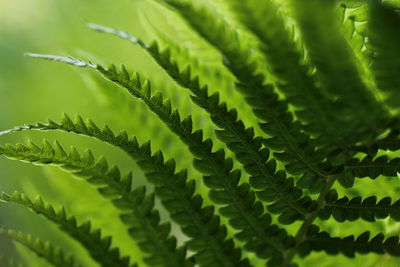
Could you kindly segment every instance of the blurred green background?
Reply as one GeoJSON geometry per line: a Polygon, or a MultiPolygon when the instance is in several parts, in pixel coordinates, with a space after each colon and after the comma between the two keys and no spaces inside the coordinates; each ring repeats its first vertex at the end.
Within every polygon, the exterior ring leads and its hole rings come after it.
{"type": "MultiPolygon", "coordinates": [[[[145,108],[108,84],[101,83],[90,73],[59,64],[34,60],[24,56],[24,52],[31,52],[81,56],[89,58],[97,58],[103,62],[117,62],[124,63],[146,74],[153,73],[154,80],[161,79],[162,73],[153,71],[157,68],[143,52],[129,44],[91,31],[85,25],[85,20],[121,28],[145,38],[145,31],[141,25],[142,15],[146,13],[149,19],[160,17],[158,8],[146,1],[98,1],[69,1],[36,0],[30,1],[0,0],[0,129],[6,129],[26,122],[43,121],[49,118],[58,120],[63,112],[73,115],[77,114],[94,119],[100,125],[106,123],[117,130],[126,129],[138,136],[142,142],[150,138],[144,130],[134,131],[143,127],[153,128],[153,133],[159,132],[161,136],[153,141],[168,150],[168,134],[163,135],[156,123],[145,123],[151,116],[146,115],[145,108]]],[[[70,213],[77,214],[80,220],[91,219],[97,226],[101,226],[107,234],[114,234],[114,243],[119,245],[125,254],[129,254],[140,260],[141,256],[135,244],[126,236],[124,227],[116,218],[118,213],[89,186],[54,168],[38,167],[11,161],[1,157],[0,162],[1,191],[12,193],[15,189],[24,192],[33,197],[40,193],[45,199],[57,204],[65,206],[70,213]]],[[[0,221],[1,225],[33,234],[62,246],[67,246],[66,250],[78,255],[85,266],[95,266],[85,252],[80,250],[76,243],[58,232],[56,228],[45,220],[16,205],[0,203],[0,221]]],[[[85,138],[59,133],[44,133],[27,132],[1,137],[1,144],[31,141],[40,142],[43,137],[51,141],[59,138],[66,149],[72,144],[82,151],[89,146],[97,156],[106,155],[111,163],[118,163],[124,171],[133,170],[136,175],[135,180],[137,184],[143,183],[142,175],[125,155],[110,147],[85,138]]],[[[0,251],[13,255],[17,250],[25,262],[27,266],[46,266],[44,261],[35,259],[22,248],[2,239],[0,245],[0,251]]]]}
{"type": "MultiPolygon", "coordinates": [[[[143,142],[151,138],[153,149],[163,149],[167,158],[174,156],[180,168],[187,167],[191,178],[198,179],[200,192],[206,197],[201,185],[200,176],[190,165],[191,161],[187,150],[140,102],[130,98],[125,92],[103,81],[91,72],[52,62],[39,61],[23,56],[27,52],[77,56],[105,63],[122,63],[150,78],[157,89],[167,94],[180,109],[183,115],[193,113],[196,127],[205,129],[207,136],[213,136],[212,128],[208,123],[208,117],[203,111],[191,105],[187,91],[177,88],[143,51],[127,42],[91,31],[84,24],[88,21],[126,30],[146,40],[165,37],[191,49],[199,62],[198,71],[205,75],[206,79],[218,87],[223,99],[229,98],[231,105],[241,109],[242,118],[250,124],[254,120],[233,88],[233,80],[221,67],[219,56],[186,30],[170,12],[149,0],[89,0],[85,1],[73,0],[0,0],[0,131],[22,124],[45,120],[51,118],[58,120],[63,112],[72,116],[76,114],[91,118],[100,125],[106,123],[116,131],[125,129],[143,142]]],[[[0,157],[0,191],[11,193],[15,190],[22,191],[33,197],[39,194],[46,200],[59,205],[64,205],[69,213],[77,215],[79,220],[91,219],[96,227],[102,227],[106,233],[114,236],[113,244],[118,245],[126,255],[130,255],[140,263],[142,256],[134,242],[129,239],[122,224],[116,218],[118,213],[107,201],[102,199],[93,188],[55,168],[39,167],[8,160],[0,157]]],[[[66,251],[79,255],[78,259],[85,266],[96,266],[86,253],[72,240],[61,233],[44,219],[32,214],[24,208],[12,204],[0,203],[0,225],[36,235],[64,247],[66,251]]],[[[132,170],[135,176],[135,184],[144,184],[143,174],[127,156],[115,149],[87,138],[61,133],[22,132],[0,137],[0,144],[32,141],[39,142],[44,137],[50,141],[58,139],[66,149],[73,144],[80,151],[90,147],[97,156],[106,155],[110,162],[119,165],[124,172],[132,170]]],[[[344,257],[328,257],[320,253],[315,253],[303,262],[301,266],[356,266],[400,266],[399,260],[378,256],[359,256],[356,261],[349,261],[344,257]]],[[[372,225],[359,221],[340,225],[330,222],[320,223],[322,227],[342,236],[354,233],[358,234],[367,229],[374,231],[397,232],[398,225],[386,220],[372,225]]],[[[362,193],[366,197],[369,192],[381,196],[399,193],[398,180],[387,183],[378,181],[374,184],[360,181],[350,194],[362,193]]],[[[0,252],[17,257],[28,266],[46,266],[45,261],[37,260],[23,248],[4,239],[0,239],[0,252]]],[[[185,60],[185,51],[180,51],[179,58],[185,60]]],[[[183,241],[177,228],[173,232],[183,241]]]]}

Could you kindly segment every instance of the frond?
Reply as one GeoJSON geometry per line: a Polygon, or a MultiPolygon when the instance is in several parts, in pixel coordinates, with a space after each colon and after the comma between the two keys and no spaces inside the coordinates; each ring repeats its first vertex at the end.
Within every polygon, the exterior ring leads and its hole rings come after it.
{"type": "Polygon", "coordinates": [[[247,49],[240,46],[238,34],[234,28],[227,23],[219,19],[215,15],[204,9],[196,8],[190,4],[184,1],[174,0],[166,0],[166,2],[176,10],[196,32],[221,52],[224,57],[224,62],[228,69],[233,73],[237,80],[237,86],[241,93],[244,94],[248,103],[253,109],[255,115],[262,120],[261,128],[264,132],[272,137],[263,143],[272,150],[285,151],[283,152],[274,154],[277,159],[286,163],[286,171],[294,175],[302,175],[302,177],[297,185],[301,188],[306,188],[315,193],[320,191],[326,182],[327,173],[318,167],[317,163],[322,161],[323,157],[311,146],[308,136],[301,132],[301,127],[299,123],[293,121],[293,117],[288,111],[287,103],[279,99],[278,95],[273,91],[273,86],[264,84],[265,78],[261,75],[257,75],[257,67],[255,63],[250,62],[251,52],[247,49]],[[212,31],[208,30],[211,28],[215,29],[212,31]]]}
{"type": "Polygon", "coordinates": [[[326,95],[336,100],[336,117],[343,121],[346,137],[351,137],[354,141],[369,142],[383,131],[382,126],[389,118],[386,110],[379,104],[374,96],[368,89],[362,80],[357,66],[357,62],[353,52],[344,38],[340,33],[337,19],[335,15],[333,1],[303,0],[305,1],[293,1],[297,18],[301,31],[310,59],[317,69],[317,74],[322,84],[326,95]]]}
{"type": "Polygon", "coordinates": [[[103,158],[97,161],[94,158],[90,150],[87,150],[82,157],[75,148],[72,148],[70,153],[65,152],[63,148],[56,142],[53,146],[44,140],[43,146],[40,147],[32,143],[25,145],[19,144],[15,146],[9,145],[0,148],[0,155],[16,160],[31,163],[38,165],[51,165],[58,166],[67,171],[75,175],[84,179],[89,183],[97,187],[101,195],[108,199],[110,199],[114,206],[122,212],[121,218],[123,223],[129,227],[129,234],[138,244],[143,251],[150,255],[144,261],[153,266],[191,266],[191,263],[185,260],[185,248],[176,249],[176,239],[170,236],[170,224],[160,224],[160,216],[157,210],[154,209],[154,195],[146,195],[145,187],[140,187],[132,191],[131,187],[132,179],[131,173],[122,178],[117,167],[109,168],[107,161],[103,158]]]}
{"type": "Polygon", "coordinates": [[[385,197],[378,201],[375,195],[364,199],[360,197],[355,197],[351,199],[345,196],[339,199],[336,191],[332,190],[326,197],[326,203],[323,209],[319,213],[319,218],[325,220],[329,219],[332,216],[337,222],[354,221],[360,218],[366,221],[373,222],[377,219],[382,219],[389,217],[396,221],[400,221],[400,200],[393,203],[391,197],[385,197]]]}
{"type": "Polygon", "coordinates": [[[33,202],[27,195],[15,192],[11,195],[4,193],[0,193],[0,200],[20,204],[30,209],[36,213],[43,216],[54,223],[58,225],[60,229],[80,243],[88,251],[92,258],[102,266],[106,267],[111,266],[118,266],[125,267],[130,266],[129,261],[130,261],[129,257],[121,257],[120,252],[118,248],[111,248],[111,236],[102,237],[100,229],[92,229],[90,221],[88,221],[78,225],[77,220],[74,216],[68,216],[63,206],[57,213],[52,205],[43,201],[41,197],[36,198],[33,202]]]}
{"type": "Polygon", "coordinates": [[[330,255],[335,255],[340,253],[352,258],[354,257],[356,253],[363,254],[374,253],[379,254],[383,254],[385,253],[394,256],[400,256],[400,251],[399,236],[393,236],[386,239],[382,233],[378,234],[371,239],[370,236],[370,232],[365,232],[356,238],[353,235],[342,238],[336,237],[332,237],[326,232],[317,232],[320,230],[316,226],[311,230],[310,229],[308,239],[299,246],[299,256],[304,257],[313,251],[323,251],[330,255]]]}
{"type": "Polygon", "coordinates": [[[274,2],[270,0],[261,1],[253,0],[244,2],[237,0],[228,0],[239,19],[259,40],[259,47],[266,59],[270,72],[279,79],[277,85],[291,104],[299,109],[295,111],[297,116],[305,125],[302,127],[308,132],[315,136],[313,141],[319,148],[323,147],[328,153],[336,149],[347,149],[348,144],[337,134],[344,128],[337,121],[336,111],[331,100],[324,95],[320,89],[316,85],[310,64],[306,65],[304,52],[298,48],[294,35],[294,30],[287,30],[287,23],[279,12],[278,8],[274,2]]]}
{"type": "Polygon", "coordinates": [[[340,20],[342,22],[340,26],[340,31],[346,40],[353,52],[357,62],[358,62],[357,66],[359,70],[362,79],[366,85],[377,97],[380,102],[381,98],[378,90],[370,67],[372,62],[373,55],[373,51],[369,47],[367,43],[368,39],[366,35],[365,30],[367,22],[366,18],[362,18],[362,20],[356,16],[358,10],[364,10],[367,5],[364,3],[360,3],[353,6],[349,3],[342,3],[339,8],[340,20]]]}
{"type": "MultiPolygon", "coordinates": [[[[37,129],[42,130],[52,130],[56,129],[69,132],[90,136],[111,144],[120,148],[138,162],[140,166],[144,171],[149,181],[156,186],[156,193],[170,212],[173,215],[175,211],[170,209],[173,202],[174,206],[181,203],[183,211],[177,214],[181,217],[191,211],[191,216],[184,222],[178,218],[177,222],[183,226],[183,231],[190,237],[194,236],[194,231],[200,223],[196,222],[196,228],[188,228],[185,224],[196,218],[199,207],[199,196],[193,196],[191,200],[187,190],[193,193],[192,184],[187,182],[187,186],[182,182],[186,180],[186,172],[183,171],[175,173],[174,161],[170,160],[165,163],[164,162],[161,152],[156,152],[152,157],[149,143],[139,146],[136,139],[129,139],[126,133],[122,132],[116,137],[107,126],[107,135],[88,119],[86,123],[78,116],[73,122],[66,114],[60,124],[51,120],[47,123],[40,123],[32,125],[26,125],[13,130],[37,129]],[[188,210],[187,203],[192,203],[194,211],[188,210]],[[182,198],[178,201],[171,201],[171,197],[182,198]],[[177,194],[178,190],[183,190],[182,194],[177,194]],[[171,194],[163,193],[172,190],[171,194]],[[148,166],[153,166],[153,169],[148,166]]],[[[236,228],[242,230],[237,236],[239,239],[248,243],[247,249],[255,252],[260,256],[264,258],[270,257],[272,252],[271,248],[280,251],[282,247],[292,246],[292,238],[275,226],[271,225],[271,219],[269,215],[263,213],[262,205],[255,203],[254,196],[250,196],[250,202],[246,203],[247,218],[258,218],[257,221],[251,220],[252,224],[248,225],[241,222],[240,212],[233,207],[228,206],[221,209],[221,213],[226,217],[230,218],[236,228]]],[[[242,197],[249,197],[246,193],[247,187],[242,188],[243,191],[239,191],[242,197]]],[[[201,250],[201,246],[192,247],[189,241],[189,247],[194,250],[201,250]]],[[[277,213],[283,209],[276,205],[277,213]]],[[[211,224],[213,216],[210,213],[209,217],[211,224]]],[[[203,224],[207,225],[207,221],[203,220],[203,224]]],[[[217,227],[216,225],[206,227],[217,227]]],[[[209,243],[205,243],[207,248],[209,243]]],[[[175,216],[171,217],[175,220],[175,216]]]]}
{"type": "Polygon", "coordinates": [[[390,106],[397,108],[400,104],[400,95],[399,91],[400,85],[400,77],[399,73],[400,65],[400,54],[399,50],[400,42],[400,15],[395,11],[393,7],[388,4],[383,4],[378,1],[370,1],[370,14],[368,22],[368,43],[369,47],[374,53],[371,67],[379,89],[387,93],[386,101],[390,106]]]}
{"type": "Polygon", "coordinates": [[[153,154],[152,153],[149,141],[140,146],[137,143],[131,147],[129,155],[136,160],[138,164],[144,172],[149,182],[155,185],[155,192],[169,212],[171,217],[177,224],[181,226],[182,230],[190,239],[187,243],[189,249],[197,252],[194,256],[196,263],[202,266],[233,266],[234,262],[238,262],[239,266],[247,266],[247,261],[240,262],[240,250],[234,247],[233,239],[226,239],[227,233],[226,227],[220,225],[220,218],[214,214],[214,208],[210,206],[202,207],[202,197],[195,193],[195,180],[187,181],[187,170],[176,172],[175,161],[172,159],[165,161],[162,152],[158,151],[153,154]]]}
{"type": "MultiPolygon", "coordinates": [[[[325,184],[330,170],[318,165],[325,157],[311,146],[309,138],[301,130],[301,126],[299,122],[293,120],[293,116],[287,111],[288,107],[285,101],[278,100],[278,96],[273,91],[272,86],[264,85],[261,87],[257,86],[251,87],[239,83],[238,87],[245,96],[247,101],[252,107],[255,114],[262,122],[260,126],[263,131],[271,137],[263,141],[264,145],[272,150],[279,151],[274,153],[274,157],[285,163],[285,170],[292,175],[300,175],[301,177],[297,183],[298,188],[307,189],[314,193],[319,192],[325,184]]],[[[259,84],[261,85],[261,78],[259,84]]]]}
{"type": "MultiPolygon", "coordinates": [[[[73,146],[67,153],[57,141],[52,144],[44,140],[41,146],[32,143],[0,146],[0,155],[10,159],[42,166],[55,166],[90,184],[120,212],[119,217],[127,230],[126,237],[134,239],[142,251],[144,264],[156,267],[248,267],[261,264],[272,267],[297,267],[294,261],[313,252],[330,255],[342,254],[352,259],[357,254],[383,254],[400,258],[400,240],[397,227],[392,224],[400,221],[400,199],[388,196],[378,199],[371,187],[363,188],[363,194],[339,195],[335,184],[337,180],[344,189],[353,187],[356,178],[399,179],[400,157],[396,156],[400,146],[399,92],[400,82],[397,73],[400,69],[400,0],[245,0],[204,0],[154,0],[179,16],[178,20],[169,13],[161,20],[164,24],[154,30],[160,35],[149,43],[124,31],[90,23],[86,25],[95,31],[116,36],[138,46],[147,53],[171,80],[158,82],[160,88],[170,92],[169,82],[174,82],[178,89],[187,89],[193,103],[202,109],[199,117],[181,117],[181,110],[172,105],[175,99],[182,104],[182,96],[173,94],[173,101],[141,74],[113,64],[108,66],[72,57],[27,53],[30,57],[65,63],[90,70],[105,83],[111,84],[106,93],[112,103],[120,102],[112,93],[122,87],[121,98],[140,101],[140,113],[131,110],[144,124],[135,124],[131,130],[148,131],[149,125],[171,131],[173,140],[164,144],[159,131],[146,142],[139,143],[136,137],[129,137],[127,128],[116,135],[107,125],[100,129],[92,120],[85,120],[78,115],[73,120],[65,114],[59,122],[51,120],[20,126],[0,132],[0,136],[19,131],[62,131],[93,138],[127,154],[144,173],[146,186],[132,187],[132,173],[122,176],[118,166],[110,166],[103,156],[97,160],[89,149],[81,155],[73,146]],[[384,228],[373,238],[370,232],[354,235],[354,228],[342,229],[339,236],[320,229],[317,223],[327,228],[362,220],[384,228]],[[176,159],[193,162],[193,167],[202,174],[201,189],[195,179],[188,177],[188,170],[177,168],[176,159]],[[162,151],[152,149],[152,143],[158,142],[179,153],[176,157],[167,159],[162,151]],[[179,247],[170,227],[175,227],[182,239],[183,245],[179,247]],[[169,219],[162,224],[158,205],[169,219]],[[148,115],[156,115],[158,119],[146,121],[148,115]],[[204,198],[199,192],[208,192],[210,197],[204,198]],[[395,236],[384,237],[386,232],[393,232],[395,236]],[[149,186],[153,193],[145,192],[149,186]]],[[[21,205],[44,217],[81,245],[100,266],[136,267],[113,246],[111,236],[103,237],[101,229],[93,229],[90,220],[80,224],[75,216],[68,216],[63,206],[58,211],[38,197],[36,201],[17,191],[12,195],[0,192],[0,202],[9,202],[21,205]]],[[[79,266],[58,248],[31,236],[0,228],[0,236],[6,236],[8,243],[18,242],[55,266],[79,266]]],[[[5,259],[0,252],[0,266],[15,265],[14,261],[5,259]]],[[[119,123],[123,125],[130,119],[119,114],[119,123]]],[[[190,101],[186,98],[185,113],[190,110],[190,101]]],[[[117,103],[114,113],[122,110],[117,103]]],[[[146,20],[146,24],[153,25],[154,20],[146,20]]]]}
{"type": "Polygon", "coordinates": [[[200,196],[194,194],[195,188],[194,181],[187,182],[187,175],[186,171],[175,173],[175,163],[172,159],[164,163],[163,154],[159,151],[152,156],[149,141],[140,147],[136,139],[129,139],[124,131],[117,138],[108,127],[107,134],[103,134],[93,122],[89,121],[85,124],[79,116],[74,123],[68,116],[64,116],[61,125],[51,121],[47,128],[44,123],[36,125],[45,129],[56,129],[73,132],[94,137],[98,139],[109,143],[122,149],[130,155],[139,165],[144,171],[149,181],[156,186],[156,193],[170,213],[172,218],[182,227],[183,232],[193,239],[188,244],[190,249],[197,252],[199,256],[197,263],[208,266],[205,260],[213,259],[217,262],[224,258],[228,257],[225,262],[220,262],[223,265],[229,263],[229,258],[236,259],[241,257],[237,250],[233,250],[232,240],[225,240],[226,236],[226,229],[220,226],[218,217],[214,215],[213,209],[210,207],[201,208],[202,204],[202,200],[200,196]],[[224,246],[232,247],[228,254],[224,250],[224,246]],[[202,260],[201,255],[208,255],[202,260]],[[214,246],[210,247],[213,242],[214,246]]]}
{"type": "Polygon", "coordinates": [[[337,176],[338,181],[345,187],[351,187],[354,183],[355,178],[363,178],[368,177],[375,180],[380,175],[391,177],[396,177],[398,172],[400,169],[400,158],[390,159],[385,155],[374,158],[370,156],[366,156],[362,159],[355,158],[348,162],[346,164],[341,172],[337,176]]]}
{"type": "Polygon", "coordinates": [[[49,242],[45,242],[39,239],[40,238],[35,238],[31,235],[20,232],[16,232],[16,231],[3,228],[0,228],[0,235],[5,236],[18,243],[22,245],[31,251],[38,256],[44,259],[49,263],[54,266],[61,267],[78,267],[81,265],[76,264],[74,259],[70,256],[66,256],[66,255],[61,249],[54,246],[49,242]]]}
{"type": "Polygon", "coordinates": [[[238,117],[236,110],[228,110],[226,103],[220,103],[218,92],[210,96],[208,95],[208,86],[201,86],[199,77],[192,77],[190,65],[182,71],[178,63],[173,60],[168,50],[161,52],[156,41],[149,46],[136,37],[132,36],[125,32],[102,26],[89,23],[89,27],[99,31],[113,34],[139,45],[145,49],[153,58],[169,75],[176,83],[192,92],[192,100],[199,106],[207,111],[215,125],[223,130],[216,130],[218,138],[225,143],[232,152],[234,152],[239,162],[243,164],[247,172],[251,175],[250,180],[250,185],[254,188],[265,191],[259,193],[258,195],[262,200],[270,202],[278,201],[274,206],[284,207],[288,207],[294,215],[298,214],[303,215],[309,211],[300,204],[308,201],[302,197],[302,192],[293,186],[293,178],[286,179],[286,174],[276,174],[276,164],[273,159],[269,160],[269,151],[262,148],[261,137],[255,137],[253,128],[246,128],[244,124],[238,117]]]}
{"type": "MultiPolygon", "coordinates": [[[[162,122],[186,144],[191,152],[195,157],[194,164],[195,168],[204,174],[204,182],[207,187],[211,188],[210,197],[214,202],[236,211],[235,219],[231,217],[229,221],[234,228],[241,229],[249,228],[257,232],[265,227],[265,216],[262,216],[262,212],[253,213],[249,212],[252,208],[263,205],[255,200],[254,191],[253,193],[247,183],[239,184],[241,174],[239,170],[233,170],[233,161],[229,158],[225,158],[225,153],[222,148],[216,152],[212,152],[213,144],[211,139],[203,140],[203,134],[202,130],[192,131],[192,121],[190,116],[181,121],[178,110],[172,111],[171,101],[165,100],[160,92],[152,96],[150,82],[146,80],[142,82],[140,76],[136,73],[132,78],[123,66],[120,72],[112,65],[109,69],[105,69],[101,66],[97,66],[97,70],[103,74],[107,79],[128,90],[131,95],[143,101],[149,108],[153,112],[159,117],[162,122]]],[[[287,209],[278,207],[275,211],[277,213],[284,213],[280,217],[284,223],[291,223],[298,219],[303,218],[287,209]]],[[[231,211],[229,214],[223,213],[228,218],[233,215],[231,211]]],[[[310,200],[303,205],[309,207],[310,200]]],[[[252,238],[249,236],[245,235],[246,238],[252,238]]]]}

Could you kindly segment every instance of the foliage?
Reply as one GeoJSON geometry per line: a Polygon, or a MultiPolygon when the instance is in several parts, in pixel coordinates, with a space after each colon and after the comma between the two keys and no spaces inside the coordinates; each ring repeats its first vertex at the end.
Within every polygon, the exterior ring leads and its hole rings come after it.
{"type": "MultiPolygon", "coordinates": [[[[135,185],[136,174],[121,175],[120,167],[110,167],[104,156],[97,160],[89,149],[82,154],[72,147],[69,153],[56,141],[52,144],[45,140],[41,146],[32,143],[0,146],[0,155],[10,159],[41,166],[56,166],[91,185],[118,210],[127,235],[137,243],[143,254],[124,256],[108,235],[104,237],[101,229],[93,229],[91,219],[79,224],[76,216],[68,216],[64,208],[57,211],[40,197],[33,201],[24,193],[0,194],[0,201],[18,204],[45,218],[82,246],[99,266],[138,266],[142,261],[149,266],[192,266],[229,267],[262,265],[287,267],[301,265],[312,252],[323,252],[329,255],[341,254],[352,259],[357,254],[385,254],[395,257],[400,256],[399,237],[379,231],[371,238],[370,230],[338,237],[323,223],[331,219],[338,225],[359,220],[371,223],[382,219],[400,221],[400,200],[391,201],[397,196],[385,196],[378,201],[376,195],[366,196],[351,190],[360,178],[381,179],[398,176],[400,159],[393,155],[400,147],[398,120],[400,54],[400,19],[399,10],[393,5],[379,1],[265,0],[227,0],[207,6],[187,0],[157,0],[160,5],[178,15],[197,41],[221,59],[220,66],[215,66],[215,74],[224,71],[225,86],[232,79],[234,89],[252,112],[248,114],[231,99],[226,98],[227,88],[221,88],[199,69],[201,61],[188,52],[183,62],[177,52],[187,48],[178,42],[154,39],[151,43],[124,31],[90,23],[86,26],[96,31],[117,36],[139,47],[148,54],[170,79],[176,90],[185,89],[194,105],[209,115],[206,125],[215,129],[215,138],[207,136],[205,128],[197,127],[195,114],[187,116],[174,101],[167,98],[168,91],[163,83],[153,83],[141,73],[128,71],[127,67],[106,66],[98,62],[69,57],[30,53],[26,56],[60,62],[92,71],[109,82],[110,88],[120,87],[126,92],[125,96],[142,103],[178,140],[172,142],[177,158],[186,149],[193,165],[180,169],[175,158],[166,159],[165,152],[152,149],[151,143],[155,138],[149,130],[150,140],[140,143],[137,136],[130,137],[127,129],[115,134],[109,126],[99,127],[90,119],[84,120],[78,114],[73,120],[65,114],[59,122],[52,120],[19,126],[0,133],[4,135],[22,131],[60,131],[88,137],[121,150],[135,162],[146,178],[146,186],[135,185]],[[202,175],[201,181],[195,178],[198,173],[202,175]]],[[[22,245],[54,266],[80,266],[74,259],[53,245],[25,234],[1,228],[0,234],[22,245]]],[[[18,266],[15,260],[1,255],[0,263],[6,266],[18,266]]]]}

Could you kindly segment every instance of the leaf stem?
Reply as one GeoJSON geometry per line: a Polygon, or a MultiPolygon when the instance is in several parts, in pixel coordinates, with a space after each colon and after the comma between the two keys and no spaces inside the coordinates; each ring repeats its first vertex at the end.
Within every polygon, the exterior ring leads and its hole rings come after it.
{"type": "Polygon", "coordinates": [[[327,177],[327,182],[318,197],[317,202],[318,208],[310,214],[306,215],[305,219],[303,223],[297,232],[295,236],[296,246],[288,250],[284,254],[284,261],[282,265],[284,267],[289,267],[292,260],[296,253],[298,246],[303,242],[306,237],[307,232],[309,228],[317,217],[320,210],[325,206],[326,202],[326,196],[336,180],[336,177],[332,176],[327,177]]]}

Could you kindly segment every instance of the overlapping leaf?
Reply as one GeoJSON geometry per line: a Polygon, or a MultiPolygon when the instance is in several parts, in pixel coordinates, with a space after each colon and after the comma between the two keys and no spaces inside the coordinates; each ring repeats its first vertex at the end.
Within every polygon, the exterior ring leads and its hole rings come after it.
{"type": "MultiPolygon", "coordinates": [[[[116,167],[109,168],[107,161],[103,158],[96,161],[93,156],[91,151],[88,149],[82,157],[74,147],[68,154],[56,141],[53,146],[45,140],[41,148],[33,143],[27,145],[17,144],[16,146],[6,145],[0,148],[0,154],[12,159],[39,165],[55,165],[84,179],[89,183],[97,187],[101,195],[108,199],[122,212],[121,219],[129,228],[129,233],[133,239],[135,239],[141,249],[149,255],[145,260],[148,264],[155,266],[192,266],[190,262],[185,260],[185,248],[176,249],[176,239],[170,236],[170,225],[167,223],[161,224],[158,211],[154,209],[154,195],[147,195],[143,186],[132,190],[132,174],[121,177],[119,169],[116,167]]],[[[109,132],[102,132],[107,136],[109,132]]]]}
{"type": "MultiPolygon", "coordinates": [[[[183,183],[186,179],[186,171],[175,173],[174,161],[170,160],[164,163],[163,156],[159,151],[152,156],[149,143],[139,146],[138,142],[134,139],[129,139],[126,133],[122,132],[116,137],[108,127],[101,131],[93,122],[89,120],[85,123],[79,115],[73,122],[68,116],[64,116],[60,124],[51,120],[47,123],[41,123],[15,128],[14,131],[30,129],[49,130],[60,130],[90,136],[111,144],[120,148],[137,161],[144,171],[149,181],[157,186],[156,193],[163,202],[172,215],[172,219],[175,219],[174,215],[177,210],[180,218],[185,218],[186,214],[188,217],[183,221],[178,218],[178,224],[182,225],[184,232],[191,230],[187,233],[190,237],[194,235],[194,230],[204,223],[206,227],[212,227],[209,229],[218,229],[215,223],[215,219],[210,212],[210,207],[206,208],[209,222],[204,217],[204,212],[198,210],[201,199],[197,196],[193,196],[193,182],[183,183]],[[197,222],[195,216],[199,216],[204,218],[197,222]],[[188,227],[189,221],[194,221],[192,227],[188,227]],[[178,194],[178,190],[183,190],[182,194],[178,194]],[[192,204],[192,208],[188,207],[188,203],[192,204]],[[180,203],[181,206],[176,207],[180,203]]],[[[257,216],[258,220],[264,224],[257,224],[253,223],[250,227],[246,224],[240,224],[240,219],[236,219],[240,216],[235,209],[227,207],[222,208],[221,212],[235,223],[236,227],[242,231],[238,235],[239,239],[248,242],[248,249],[255,252],[261,257],[270,257],[272,252],[277,250],[279,251],[284,247],[293,245],[292,240],[284,231],[271,224],[270,215],[264,214],[261,204],[251,204],[251,202],[245,205],[251,217],[257,216]],[[254,232],[260,235],[254,238],[254,232]]],[[[205,243],[201,246],[192,247],[189,241],[189,247],[197,251],[201,251],[203,247],[209,248],[208,243],[205,243]]],[[[245,198],[246,196],[245,191],[240,191],[245,198]]],[[[276,206],[277,212],[280,212],[279,206],[276,206]]],[[[224,239],[224,235],[221,231],[222,237],[218,237],[224,239]]],[[[196,235],[196,239],[203,239],[196,235]]],[[[254,202],[254,196],[250,200],[254,202]]]]}
{"type": "Polygon", "coordinates": [[[338,135],[342,127],[339,121],[337,121],[336,111],[333,101],[323,94],[322,90],[316,84],[315,75],[312,71],[313,66],[307,63],[302,49],[295,40],[294,34],[294,30],[288,31],[287,22],[279,12],[278,7],[274,2],[270,0],[262,1],[252,0],[244,2],[237,0],[228,0],[233,8],[239,19],[259,40],[259,46],[267,61],[270,72],[279,79],[277,83],[279,89],[283,91],[290,104],[297,107],[296,115],[302,121],[304,129],[315,137],[313,142],[328,155],[339,150],[347,149],[348,143],[338,135]]]}
{"type": "MultiPolygon", "coordinates": [[[[161,52],[157,43],[153,42],[150,46],[145,43],[141,40],[125,32],[102,26],[89,23],[89,27],[101,32],[111,33],[139,45],[144,48],[165,71],[181,86],[188,89],[192,92],[192,100],[198,105],[209,113],[214,124],[221,129],[216,131],[218,137],[221,141],[225,142],[230,150],[234,152],[239,162],[243,164],[247,172],[251,175],[250,180],[250,185],[254,188],[262,190],[258,195],[262,199],[269,202],[276,201],[274,205],[282,211],[284,207],[289,207],[293,214],[303,215],[311,210],[303,207],[301,203],[306,203],[310,201],[302,197],[302,192],[293,186],[293,178],[287,179],[283,173],[276,173],[276,164],[274,160],[269,160],[269,151],[262,147],[261,137],[255,137],[253,128],[246,128],[244,124],[238,117],[236,110],[228,110],[226,103],[220,103],[218,92],[210,96],[208,95],[208,86],[201,86],[199,77],[192,77],[190,65],[182,71],[180,66],[172,59],[168,50],[161,52]],[[293,196],[288,198],[288,195],[293,196]]],[[[270,211],[277,210],[277,208],[270,207],[270,211]]]]}
{"type": "Polygon", "coordinates": [[[326,182],[327,172],[317,165],[325,158],[311,146],[309,138],[301,130],[301,126],[299,122],[294,120],[292,115],[288,110],[287,102],[279,99],[271,84],[265,84],[265,79],[262,74],[257,74],[257,65],[251,61],[251,50],[247,47],[241,46],[238,33],[233,27],[209,11],[203,8],[195,7],[186,1],[174,0],[164,1],[178,12],[195,31],[207,41],[221,52],[224,58],[224,62],[228,69],[233,73],[237,80],[237,87],[245,97],[246,100],[253,109],[255,115],[262,121],[261,126],[262,130],[271,137],[263,142],[269,149],[281,151],[274,154],[276,158],[286,163],[286,171],[294,175],[303,175],[298,184],[299,188],[306,188],[314,192],[319,192],[326,182]],[[209,31],[210,27],[215,30],[209,31]]]}

